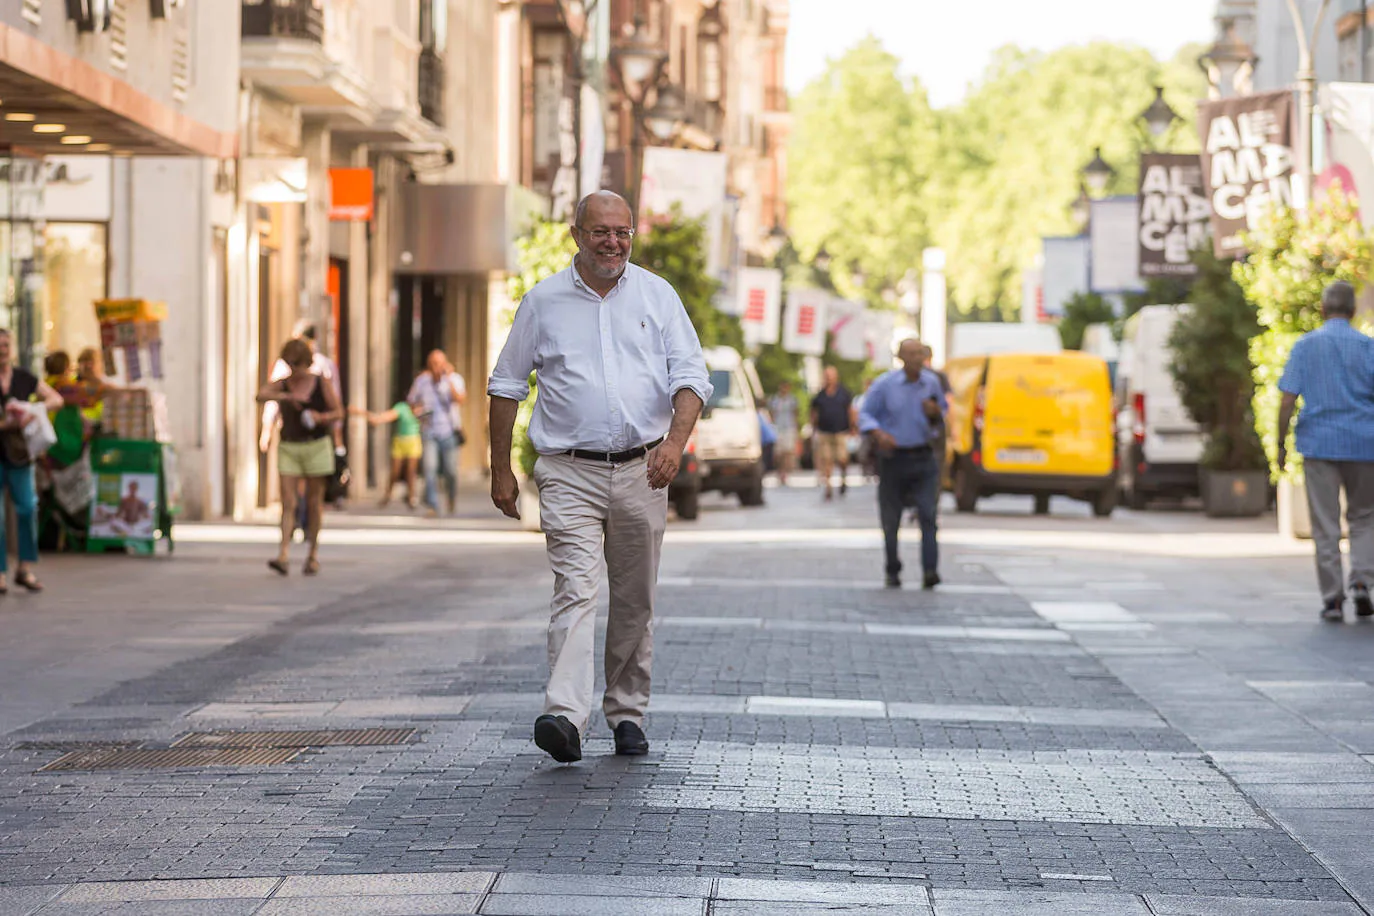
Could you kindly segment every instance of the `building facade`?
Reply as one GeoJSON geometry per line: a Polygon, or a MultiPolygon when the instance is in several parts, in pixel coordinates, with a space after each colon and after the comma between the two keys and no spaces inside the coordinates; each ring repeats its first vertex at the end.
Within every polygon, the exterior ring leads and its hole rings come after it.
{"type": "Polygon", "coordinates": [[[0,253],[0,322],[14,332],[24,361],[37,370],[50,352],[102,347],[92,302],[103,297],[137,297],[166,301],[169,315],[162,325],[161,373],[116,355],[112,373],[115,383],[137,382],[165,394],[169,436],[179,447],[183,508],[193,517],[220,510],[226,485],[223,460],[225,416],[222,377],[227,360],[223,298],[233,206],[232,164],[237,153],[238,94],[236,82],[223,77],[238,70],[238,46],[222,37],[238,31],[237,5],[145,0],[70,3],[59,0],[24,0],[0,6],[0,253]]]}

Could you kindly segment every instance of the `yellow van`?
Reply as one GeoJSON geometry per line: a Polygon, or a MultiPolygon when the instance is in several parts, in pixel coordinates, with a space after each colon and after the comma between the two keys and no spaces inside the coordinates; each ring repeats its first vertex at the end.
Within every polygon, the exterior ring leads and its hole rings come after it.
{"type": "Polygon", "coordinates": [[[944,366],[951,387],[946,444],[946,485],[955,495],[959,511],[973,512],[980,497],[1002,493],[1034,495],[1036,514],[1048,513],[1050,496],[1060,494],[1090,501],[1095,515],[1109,517],[1117,501],[1115,433],[1112,394],[1107,364],[1099,357],[1077,352],[1050,354],[1001,354],[953,358],[944,366]]]}

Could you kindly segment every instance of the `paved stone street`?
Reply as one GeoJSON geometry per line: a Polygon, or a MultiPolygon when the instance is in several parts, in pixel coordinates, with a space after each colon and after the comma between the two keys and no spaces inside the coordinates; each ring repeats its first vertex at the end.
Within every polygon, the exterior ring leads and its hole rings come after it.
{"type": "MultiPolygon", "coordinates": [[[[496,519],[474,498],[468,517],[439,525],[332,515],[319,580],[274,578],[264,567],[271,529],[185,526],[175,559],[58,557],[43,562],[49,592],[0,601],[0,914],[718,914],[1140,914],[1205,916],[1369,913],[1374,906],[1374,623],[1318,624],[1309,546],[1278,539],[1271,520],[1224,523],[1169,509],[1092,520],[1084,505],[1056,500],[1052,518],[1031,517],[1029,499],[992,499],[977,517],[945,514],[943,589],[884,591],[873,488],[861,485],[832,505],[808,487],[769,491],[770,506],[752,511],[712,499],[697,523],[671,523],[664,561],[648,758],[615,758],[605,722],[595,721],[580,765],[556,766],[529,740],[545,674],[544,625],[550,581],[540,540],[496,519]],[[397,729],[375,736],[228,736],[224,733],[397,729]]],[[[907,542],[908,580],[917,579],[915,538],[907,542]]]]}

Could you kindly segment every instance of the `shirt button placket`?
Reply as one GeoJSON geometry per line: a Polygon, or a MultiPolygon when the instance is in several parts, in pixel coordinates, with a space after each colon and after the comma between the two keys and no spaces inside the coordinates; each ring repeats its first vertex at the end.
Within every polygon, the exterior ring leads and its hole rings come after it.
{"type": "Polygon", "coordinates": [[[603,300],[599,310],[599,317],[603,363],[605,369],[608,412],[608,421],[611,450],[620,450],[626,447],[622,441],[621,432],[623,424],[618,387],[618,365],[614,348],[610,312],[603,300]]]}

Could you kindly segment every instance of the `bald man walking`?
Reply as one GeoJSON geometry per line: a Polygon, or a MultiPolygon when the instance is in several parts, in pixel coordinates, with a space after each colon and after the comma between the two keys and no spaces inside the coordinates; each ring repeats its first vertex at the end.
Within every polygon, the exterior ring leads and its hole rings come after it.
{"type": "Polygon", "coordinates": [[[493,503],[506,515],[518,519],[518,484],[511,466],[512,429],[519,403],[529,395],[528,375],[535,371],[539,392],[528,433],[539,456],[532,473],[539,490],[541,524],[555,581],[548,640],[550,672],[543,713],[534,722],[534,743],[558,762],[577,762],[592,709],[596,602],[604,563],[609,577],[610,602],[605,651],[604,716],[614,735],[617,755],[643,755],[649,748],[642,726],[650,691],[653,611],[661,545],[666,522],[667,488],[676,475],[688,438],[712,389],[699,340],[679,296],[665,280],[628,262],[635,232],[630,207],[620,196],[603,190],[580,201],[571,231],[579,251],[570,267],[536,285],[523,300],[489,382],[493,503]]]}

